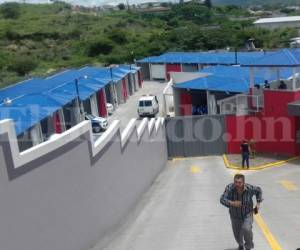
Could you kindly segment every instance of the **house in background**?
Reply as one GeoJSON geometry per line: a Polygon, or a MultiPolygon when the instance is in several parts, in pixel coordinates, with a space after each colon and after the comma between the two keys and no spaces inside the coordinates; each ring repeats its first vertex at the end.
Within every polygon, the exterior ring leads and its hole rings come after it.
{"type": "Polygon", "coordinates": [[[136,62],[140,66],[142,71],[143,79],[152,80],[168,81],[170,78],[170,72],[196,72],[204,68],[209,66],[224,65],[230,66],[231,65],[238,65],[256,60],[261,57],[265,55],[275,53],[272,51],[239,52],[217,51],[213,51],[209,52],[169,52],[158,56],[145,58],[136,62]]]}
{"type": "Polygon", "coordinates": [[[289,16],[285,17],[281,17],[269,18],[265,18],[259,19],[254,22],[254,24],[256,27],[269,29],[284,28],[300,28],[300,16],[289,16]]]}

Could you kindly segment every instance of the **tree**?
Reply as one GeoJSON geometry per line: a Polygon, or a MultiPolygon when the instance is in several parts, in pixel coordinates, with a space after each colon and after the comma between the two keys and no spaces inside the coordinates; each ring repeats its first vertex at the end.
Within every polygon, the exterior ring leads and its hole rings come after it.
{"type": "Polygon", "coordinates": [[[118,5],[119,10],[125,10],[126,6],[125,8],[125,4],[121,3],[118,5]]]}
{"type": "Polygon", "coordinates": [[[1,6],[0,11],[2,15],[5,19],[17,19],[20,15],[20,5],[17,3],[12,2],[10,3],[6,3],[1,6]]]}
{"type": "Polygon", "coordinates": [[[114,46],[113,42],[111,40],[103,38],[97,38],[92,41],[89,42],[87,48],[87,55],[90,57],[95,57],[101,54],[106,55],[110,54],[114,46]]]}
{"type": "Polygon", "coordinates": [[[203,2],[205,3],[203,4],[209,8],[213,7],[212,6],[212,4],[211,0],[206,0],[203,2]]]}

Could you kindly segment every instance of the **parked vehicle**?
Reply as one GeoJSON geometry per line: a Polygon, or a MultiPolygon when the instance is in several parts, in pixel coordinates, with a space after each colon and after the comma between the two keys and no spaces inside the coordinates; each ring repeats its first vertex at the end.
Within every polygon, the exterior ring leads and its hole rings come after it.
{"type": "Polygon", "coordinates": [[[138,113],[139,117],[155,117],[156,114],[159,113],[159,105],[158,101],[157,96],[153,95],[147,95],[149,96],[144,96],[139,99],[138,109],[138,113]]]}
{"type": "Polygon", "coordinates": [[[92,127],[94,133],[99,133],[106,130],[108,126],[108,120],[102,117],[97,117],[91,114],[86,114],[85,116],[85,120],[87,120],[91,121],[92,127]]]}
{"type": "Polygon", "coordinates": [[[112,115],[114,111],[114,107],[111,103],[107,103],[106,105],[107,111],[109,115],[112,115]]]}

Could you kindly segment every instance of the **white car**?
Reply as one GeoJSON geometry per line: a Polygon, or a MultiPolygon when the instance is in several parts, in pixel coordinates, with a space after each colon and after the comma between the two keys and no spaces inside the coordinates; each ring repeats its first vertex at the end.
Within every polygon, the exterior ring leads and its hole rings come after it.
{"type": "Polygon", "coordinates": [[[139,99],[138,109],[138,113],[139,117],[155,117],[156,114],[159,113],[159,105],[157,97],[153,95],[147,95],[149,96],[144,96],[139,99]]]}
{"type": "Polygon", "coordinates": [[[85,116],[85,120],[87,120],[91,121],[92,127],[94,133],[99,133],[106,130],[108,126],[108,120],[102,117],[97,117],[91,114],[86,114],[85,116]]]}
{"type": "Polygon", "coordinates": [[[111,103],[107,103],[106,105],[107,111],[109,115],[112,115],[114,111],[114,107],[111,103]]]}

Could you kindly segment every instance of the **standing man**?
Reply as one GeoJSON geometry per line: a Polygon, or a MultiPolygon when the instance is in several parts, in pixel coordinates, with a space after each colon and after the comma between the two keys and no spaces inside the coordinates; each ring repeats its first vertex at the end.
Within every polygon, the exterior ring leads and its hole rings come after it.
{"type": "Polygon", "coordinates": [[[253,212],[257,213],[259,208],[262,201],[262,191],[260,187],[255,186],[245,183],[245,176],[241,174],[236,174],[234,177],[234,182],[226,186],[225,190],[220,199],[221,204],[229,208],[230,218],[231,218],[232,228],[235,239],[239,246],[238,250],[244,250],[244,245],[246,250],[254,248],[252,228],[253,220],[253,212]],[[253,196],[255,196],[257,204],[255,208],[253,208],[253,196]]]}
{"type": "Polygon", "coordinates": [[[244,139],[240,147],[241,148],[242,160],[242,165],[243,169],[246,161],[247,167],[248,170],[249,168],[249,159],[250,151],[250,147],[247,141],[245,140],[244,139]]]}

